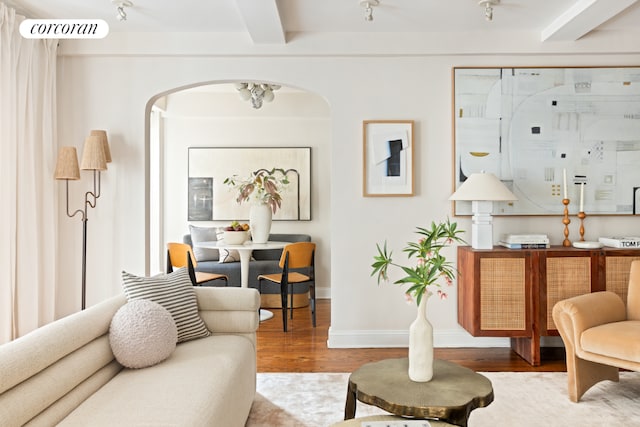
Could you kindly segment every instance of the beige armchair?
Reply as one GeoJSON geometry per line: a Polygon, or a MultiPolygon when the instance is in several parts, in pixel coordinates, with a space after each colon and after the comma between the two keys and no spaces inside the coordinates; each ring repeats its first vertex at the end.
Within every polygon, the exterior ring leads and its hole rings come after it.
{"type": "Polygon", "coordinates": [[[632,261],[626,307],[621,297],[611,291],[597,292],[578,296],[558,302],[553,309],[553,319],[565,344],[568,379],[568,392],[570,400],[577,402],[587,390],[597,383],[604,380],[619,381],[619,368],[640,372],[640,260],[632,261]]]}

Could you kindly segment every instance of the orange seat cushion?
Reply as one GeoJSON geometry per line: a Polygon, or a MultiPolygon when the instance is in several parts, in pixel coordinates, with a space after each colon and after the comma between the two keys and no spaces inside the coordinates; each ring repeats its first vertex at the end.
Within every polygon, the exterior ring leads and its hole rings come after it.
{"type": "MultiPolygon", "coordinates": [[[[312,280],[307,276],[297,272],[289,272],[288,279],[289,283],[299,283],[308,281],[312,280]]],[[[280,283],[282,279],[282,274],[277,273],[276,274],[272,274],[262,275],[258,277],[277,283],[280,283]]]]}
{"type": "Polygon", "coordinates": [[[225,275],[213,273],[201,272],[195,271],[196,276],[196,280],[199,284],[200,283],[212,280],[220,279],[227,276],[225,276],[225,275]]]}

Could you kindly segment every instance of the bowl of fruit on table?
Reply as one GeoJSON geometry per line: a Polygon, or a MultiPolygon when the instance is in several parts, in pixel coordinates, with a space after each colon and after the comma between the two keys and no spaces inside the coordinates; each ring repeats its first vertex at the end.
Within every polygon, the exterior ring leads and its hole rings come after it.
{"type": "Polygon", "coordinates": [[[224,242],[227,244],[236,245],[240,245],[244,243],[249,238],[250,234],[249,229],[249,225],[245,223],[242,224],[237,221],[233,221],[230,226],[225,227],[224,232],[224,242]]]}

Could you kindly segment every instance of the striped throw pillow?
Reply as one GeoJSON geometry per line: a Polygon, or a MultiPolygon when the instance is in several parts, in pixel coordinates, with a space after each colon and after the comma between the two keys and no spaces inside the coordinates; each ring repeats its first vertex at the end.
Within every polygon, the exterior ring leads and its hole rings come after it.
{"type": "Polygon", "coordinates": [[[171,273],[148,277],[141,277],[122,271],[124,293],[129,301],[144,299],[158,303],[168,311],[174,319],[178,333],[178,343],[190,340],[209,336],[210,332],[199,315],[196,295],[189,277],[187,268],[182,268],[171,273]]]}

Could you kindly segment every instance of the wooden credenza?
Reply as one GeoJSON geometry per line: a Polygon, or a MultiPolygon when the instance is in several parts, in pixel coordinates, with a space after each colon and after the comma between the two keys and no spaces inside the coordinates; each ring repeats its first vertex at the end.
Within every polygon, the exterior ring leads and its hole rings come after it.
{"type": "Polygon", "coordinates": [[[488,250],[476,250],[466,246],[458,247],[458,323],[472,335],[478,337],[510,337],[512,349],[532,365],[537,366],[541,364],[540,349],[540,336],[558,336],[552,317],[553,306],[558,301],[581,294],[605,290],[616,292],[626,301],[630,267],[632,261],[640,258],[640,250],[607,248],[593,249],[579,249],[556,246],[546,249],[529,249],[515,250],[499,247],[488,250]]]}

